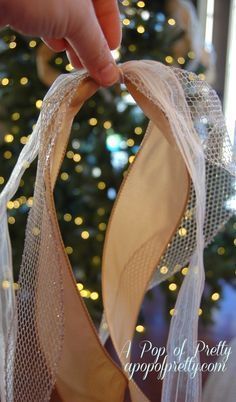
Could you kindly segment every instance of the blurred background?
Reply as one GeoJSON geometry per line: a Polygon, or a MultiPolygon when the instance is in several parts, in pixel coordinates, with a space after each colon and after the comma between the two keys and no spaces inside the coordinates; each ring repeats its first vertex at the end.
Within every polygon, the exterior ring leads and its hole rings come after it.
{"type": "MultiPolygon", "coordinates": [[[[65,159],[59,175],[55,191],[55,198],[59,221],[66,251],[70,258],[78,288],[97,327],[102,316],[101,271],[102,250],[109,216],[120,185],[129,165],[133,162],[145,132],[147,121],[123,85],[117,85],[112,88],[100,90],[92,99],[87,102],[75,119],[65,159]]],[[[234,142],[235,125],[236,63],[236,0],[200,0],[196,1],[158,0],[139,1],[133,0],[119,1],[123,32],[123,40],[120,48],[112,52],[118,63],[134,59],[151,59],[194,72],[213,86],[221,99],[231,140],[234,142]]],[[[43,97],[54,80],[61,72],[70,73],[73,69],[64,54],[54,54],[37,38],[24,37],[6,28],[0,32],[0,192],[7,181],[21,150],[28,140],[39,115],[43,97]]],[[[219,339],[229,340],[236,336],[236,220],[232,217],[226,226],[205,251],[206,284],[199,314],[200,318],[199,337],[214,346],[219,339]]],[[[181,283],[188,270],[187,265],[177,274],[146,295],[137,324],[135,337],[137,345],[141,339],[151,339],[154,345],[165,346],[170,320],[181,283]]],[[[27,170],[21,181],[19,189],[14,198],[8,204],[8,219],[13,248],[13,256],[16,293],[19,286],[17,282],[23,248],[25,226],[28,212],[33,204],[33,191],[36,167],[36,161],[27,170]]],[[[157,388],[157,379],[139,383],[151,400],[157,400],[161,387],[157,388]]],[[[0,286],[7,289],[10,285],[7,277],[0,286]]],[[[137,358],[138,348],[133,348],[133,359],[137,358]]],[[[112,346],[108,340],[107,347],[112,354],[112,346]]]]}

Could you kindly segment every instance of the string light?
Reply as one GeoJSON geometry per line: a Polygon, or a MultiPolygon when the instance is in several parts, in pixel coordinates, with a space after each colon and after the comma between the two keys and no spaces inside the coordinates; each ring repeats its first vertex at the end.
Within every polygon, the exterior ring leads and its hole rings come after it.
{"type": "Polygon", "coordinates": [[[135,155],[131,155],[129,158],[129,162],[130,164],[133,163],[134,159],[135,159],[135,155]]]}
{"type": "Polygon", "coordinates": [[[20,139],[21,144],[25,145],[29,140],[30,139],[26,136],[22,136],[20,139]]]}
{"type": "Polygon", "coordinates": [[[178,57],[178,59],[177,60],[180,65],[183,65],[185,62],[185,58],[183,57],[178,57]]]}
{"type": "Polygon", "coordinates": [[[165,57],[165,61],[169,64],[173,63],[174,60],[172,56],[169,55],[165,57]]]}
{"type": "Polygon", "coordinates": [[[204,311],[200,308],[199,307],[198,314],[200,316],[201,316],[203,312],[204,311]]]}
{"type": "Polygon", "coordinates": [[[140,34],[142,34],[146,31],[145,30],[144,26],[140,25],[137,27],[137,32],[140,34]]]}
{"type": "Polygon", "coordinates": [[[17,291],[18,289],[19,291],[20,285],[18,283],[14,282],[13,285],[13,289],[17,291]]]}
{"type": "Polygon", "coordinates": [[[201,73],[198,75],[198,76],[200,80],[204,81],[206,77],[205,78],[205,74],[201,73]]]}
{"type": "Polygon", "coordinates": [[[9,217],[8,218],[8,223],[10,224],[14,224],[15,222],[15,218],[11,216],[9,217]]]}
{"type": "Polygon", "coordinates": [[[74,68],[70,62],[69,64],[67,64],[65,68],[66,70],[66,71],[70,72],[73,71],[74,68]]]}
{"type": "Polygon", "coordinates": [[[211,297],[212,300],[214,301],[218,301],[220,297],[220,294],[216,292],[217,293],[213,293],[211,297]]]}
{"type": "Polygon", "coordinates": [[[40,98],[39,100],[37,100],[35,104],[36,108],[41,109],[43,102],[40,98]]]}
{"type": "Polygon", "coordinates": [[[106,225],[107,227],[106,223],[103,222],[98,225],[99,230],[104,231],[106,230],[106,225]]]}
{"type": "Polygon", "coordinates": [[[145,2],[143,1],[139,1],[138,0],[137,5],[139,8],[144,8],[145,6],[145,2]]]}
{"type": "Polygon", "coordinates": [[[166,274],[168,271],[168,267],[166,266],[162,266],[160,269],[161,274],[166,274]]]}
{"type": "Polygon", "coordinates": [[[81,225],[83,223],[83,219],[79,216],[74,219],[74,223],[77,225],[81,225]]]}
{"type": "Polygon", "coordinates": [[[103,216],[105,213],[105,209],[103,208],[98,208],[97,213],[99,216],[103,216]]]}
{"type": "Polygon", "coordinates": [[[11,159],[12,155],[12,152],[10,151],[5,151],[3,155],[5,159],[11,159]]]}
{"type": "Polygon", "coordinates": [[[18,112],[14,112],[11,116],[12,120],[15,121],[19,120],[20,118],[20,113],[18,112]]]}
{"type": "Polygon", "coordinates": [[[141,135],[143,131],[141,127],[135,127],[134,132],[136,135],[141,135]]]}
{"type": "Polygon", "coordinates": [[[171,283],[169,286],[169,290],[171,291],[175,291],[177,289],[177,285],[175,283],[171,283]]]}
{"type": "Polygon", "coordinates": [[[178,232],[181,237],[182,237],[186,236],[187,232],[187,229],[183,227],[181,228],[180,228],[178,232]]]}
{"type": "Polygon", "coordinates": [[[112,126],[112,125],[111,121],[106,121],[103,123],[103,127],[106,129],[110,129],[112,126]]]}
{"type": "Polygon", "coordinates": [[[188,272],[188,267],[184,267],[181,272],[182,274],[182,275],[186,276],[188,272]]]}
{"type": "Polygon", "coordinates": [[[171,18],[168,19],[168,24],[172,26],[174,26],[176,23],[175,19],[171,18]]]}
{"type": "Polygon", "coordinates": [[[79,162],[81,159],[81,155],[77,153],[75,154],[74,154],[73,158],[74,162],[79,162]]]}
{"type": "Polygon", "coordinates": [[[224,247],[219,247],[217,250],[218,255],[222,255],[221,256],[225,254],[225,250],[226,251],[224,247]]]}
{"type": "Polygon", "coordinates": [[[195,53],[193,51],[189,51],[188,53],[188,57],[191,59],[194,59],[195,57],[195,53]]]}
{"type": "Polygon", "coordinates": [[[20,80],[20,84],[22,85],[26,85],[28,82],[28,78],[26,77],[22,77],[20,80]]]}
{"type": "Polygon", "coordinates": [[[74,153],[73,151],[68,151],[66,154],[67,158],[72,159],[73,159],[74,153]]]}
{"type": "Polygon", "coordinates": [[[129,0],[123,0],[122,3],[122,5],[127,6],[129,6],[130,3],[129,0]]]}
{"type": "Polygon", "coordinates": [[[130,20],[127,18],[126,18],[122,21],[124,23],[122,24],[126,26],[130,25],[130,20]]]}
{"type": "Polygon", "coordinates": [[[99,294],[97,292],[93,292],[90,294],[90,298],[93,300],[97,300],[99,298],[99,294]]]}
{"type": "Polygon", "coordinates": [[[84,287],[82,283],[77,283],[77,287],[80,292],[84,287]]]}
{"type": "Polygon", "coordinates": [[[36,47],[37,43],[35,40],[31,40],[29,43],[29,47],[32,48],[36,47]]]}
{"type": "Polygon", "coordinates": [[[175,309],[173,307],[172,309],[170,309],[169,313],[172,317],[175,313],[175,309]]]}
{"type": "Polygon", "coordinates": [[[132,147],[134,144],[135,143],[133,139],[129,138],[126,142],[129,147],[132,147]]]}
{"type": "Polygon", "coordinates": [[[89,124],[92,126],[96,126],[98,122],[99,121],[95,118],[90,118],[89,120],[89,124]]]}
{"type": "Polygon", "coordinates": [[[1,83],[3,86],[7,86],[9,83],[9,79],[7,78],[3,78],[1,81],[1,83]]]}
{"type": "Polygon", "coordinates": [[[88,239],[89,237],[90,236],[88,231],[84,231],[81,233],[81,237],[84,239],[88,239]]]}
{"type": "Polygon", "coordinates": [[[89,298],[91,293],[89,290],[83,289],[80,291],[81,296],[84,298],[89,298]]]}
{"type": "Polygon", "coordinates": [[[73,248],[71,246],[67,246],[65,249],[66,253],[69,255],[71,255],[73,252],[73,248]]]}
{"type": "Polygon", "coordinates": [[[10,281],[6,280],[3,280],[2,283],[2,288],[5,289],[9,289],[10,287],[10,281]]]}
{"type": "Polygon", "coordinates": [[[135,52],[137,48],[136,45],[132,44],[128,46],[129,51],[131,52],[135,52]]]}
{"type": "Polygon", "coordinates": [[[72,220],[72,215],[68,213],[66,213],[66,215],[65,213],[63,217],[64,221],[69,222],[72,220]]]}
{"type": "Polygon", "coordinates": [[[32,207],[33,205],[33,197],[29,197],[26,203],[28,207],[32,207]]]}
{"type": "Polygon", "coordinates": [[[9,48],[12,49],[16,48],[17,44],[15,41],[13,41],[9,43],[9,48]]]}
{"type": "Polygon", "coordinates": [[[83,170],[83,166],[81,165],[77,165],[75,168],[75,170],[77,173],[81,173],[83,170]]]}
{"type": "Polygon", "coordinates": [[[98,189],[100,190],[104,190],[106,187],[106,186],[105,182],[101,181],[97,184],[98,189]]]}
{"type": "Polygon", "coordinates": [[[4,136],[4,140],[6,143],[10,143],[13,142],[14,138],[15,137],[11,134],[7,134],[4,136]]]}
{"type": "Polygon", "coordinates": [[[99,265],[101,261],[101,258],[98,256],[94,256],[92,259],[92,263],[95,265],[99,265]]]}
{"type": "Polygon", "coordinates": [[[143,333],[145,331],[145,327],[142,325],[137,325],[136,328],[136,332],[141,333],[143,333]]]}
{"type": "Polygon", "coordinates": [[[63,63],[63,59],[61,57],[57,57],[55,60],[55,64],[57,65],[61,65],[63,63]]]}
{"type": "Polygon", "coordinates": [[[61,180],[66,181],[67,181],[69,177],[68,173],[64,172],[62,172],[60,178],[61,176],[61,180]]]}
{"type": "Polygon", "coordinates": [[[3,176],[0,176],[0,185],[4,184],[5,180],[3,176]]]}

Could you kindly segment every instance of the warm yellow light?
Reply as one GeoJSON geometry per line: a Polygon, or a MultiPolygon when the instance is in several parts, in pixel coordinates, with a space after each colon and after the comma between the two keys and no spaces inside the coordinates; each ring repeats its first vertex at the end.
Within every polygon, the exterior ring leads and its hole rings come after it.
{"type": "Polygon", "coordinates": [[[98,225],[99,230],[104,231],[106,230],[106,225],[107,227],[106,223],[103,222],[98,225]]]}
{"type": "Polygon", "coordinates": [[[77,287],[80,292],[84,287],[82,283],[77,283],[77,287]]]}
{"type": "Polygon", "coordinates": [[[101,260],[99,256],[94,256],[92,259],[92,263],[95,265],[99,265],[101,260]]]}
{"type": "Polygon", "coordinates": [[[66,253],[69,255],[71,255],[73,252],[73,248],[71,246],[67,246],[65,249],[66,253]]]}
{"type": "Polygon", "coordinates": [[[23,136],[20,138],[20,142],[24,145],[29,141],[29,138],[27,136],[23,136]]]}
{"type": "Polygon", "coordinates": [[[20,207],[20,204],[18,200],[16,200],[12,203],[14,204],[14,208],[17,209],[20,207]]]}
{"type": "Polygon", "coordinates": [[[143,1],[139,1],[138,0],[137,5],[139,8],[144,8],[145,6],[145,2],[143,1]]]}
{"type": "Polygon", "coordinates": [[[178,232],[181,237],[182,237],[186,236],[187,232],[187,229],[183,227],[181,227],[178,232]]]}
{"type": "Polygon", "coordinates": [[[185,62],[185,58],[183,57],[178,57],[178,59],[177,60],[180,65],[183,65],[185,62]]]}
{"type": "Polygon", "coordinates": [[[3,155],[5,159],[11,159],[12,155],[12,152],[10,151],[5,151],[3,155]]]}
{"type": "Polygon", "coordinates": [[[98,122],[99,121],[95,118],[90,118],[89,120],[89,124],[92,126],[96,126],[98,122]]]}
{"type": "Polygon", "coordinates": [[[137,27],[137,32],[141,34],[142,34],[146,31],[145,30],[144,26],[140,25],[137,27]]]}
{"type": "Polygon", "coordinates": [[[74,155],[74,152],[70,150],[70,152],[69,150],[66,154],[67,158],[72,159],[74,155]]]}
{"type": "Polygon", "coordinates": [[[169,312],[172,317],[175,313],[175,309],[173,307],[172,310],[171,308],[169,312]]]}
{"type": "Polygon", "coordinates": [[[29,46],[30,48],[34,48],[37,44],[38,43],[34,40],[32,40],[29,42],[29,46]]]}
{"type": "Polygon", "coordinates": [[[142,325],[137,325],[136,328],[136,332],[141,333],[143,333],[145,331],[145,327],[142,325]]]}
{"type": "Polygon", "coordinates": [[[219,300],[220,296],[220,294],[216,292],[217,293],[213,293],[211,297],[212,300],[215,301],[219,300]]]}
{"type": "Polygon", "coordinates": [[[90,294],[90,298],[93,300],[97,300],[99,298],[99,294],[97,292],[93,292],[90,294]]]}
{"type": "Polygon", "coordinates": [[[81,165],[77,165],[75,166],[75,170],[77,173],[81,173],[83,170],[83,166],[81,165]]]}
{"type": "Polygon", "coordinates": [[[129,158],[129,162],[130,164],[133,163],[134,159],[135,159],[135,155],[131,155],[129,158]]]}
{"type": "Polygon", "coordinates": [[[141,135],[143,131],[141,127],[135,127],[134,131],[136,135],[141,135]]]}
{"type": "Polygon", "coordinates": [[[1,81],[1,83],[3,86],[7,86],[9,83],[9,79],[7,78],[3,78],[1,81]]]}
{"type": "Polygon", "coordinates": [[[8,223],[10,224],[14,224],[15,222],[15,218],[11,216],[8,218],[8,223]]]}
{"type": "Polygon", "coordinates": [[[15,41],[13,41],[9,43],[9,48],[12,49],[16,48],[17,45],[15,41]]]}
{"type": "Polygon", "coordinates": [[[130,44],[128,48],[130,52],[135,52],[137,48],[136,45],[132,44],[131,45],[130,44]]]}
{"type": "Polygon", "coordinates": [[[34,236],[38,236],[40,233],[40,229],[37,227],[33,227],[32,232],[32,233],[34,236]]]}
{"type": "Polygon", "coordinates": [[[225,249],[224,247],[220,247],[217,249],[217,253],[220,255],[224,255],[226,250],[225,249]]]}
{"type": "Polygon", "coordinates": [[[113,126],[112,125],[111,121],[105,121],[103,125],[103,126],[105,129],[109,129],[113,126]]]}
{"type": "Polygon", "coordinates": [[[15,290],[19,290],[20,286],[18,283],[14,282],[13,285],[13,289],[15,290]]]}
{"type": "Polygon", "coordinates": [[[199,79],[204,81],[206,77],[205,74],[201,73],[198,75],[199,79]]]}
{"type": "Polygon", "coordinates": [[[15,121],[19,120],[20,118],[20,113],[16,112],[14,112],[11,116],[12,120],[15,121]]]}
{"type": "Polygon", "coordinates": [[[89,290],[83,289],[80,291],[81,296],[85,298],[89,298],[91,293],[89,290]]]}
{"type": "Polygon", "coordinates": [[[70,72],[73,71],[74,67],[73,68],[72,64],[68,63],[70,64],[67,64],[65,68],[66,70],[66,71],[70,72]]]}
{"type": "Polygon", "coordinates": [[[172,26],[174,26],[176,23],[175,19],[171,18],[168,19],[168,24],[172,26]]]}
{"type": "Polygon", "coordinates": [[[3,280],[2,283],[2,287],[3,289],[7,289],[10,288],[10,281],[6,280],[3,280]]]}
{"type": "Polygon", "coordinates": [[[168,271],[168,267],[166,266],[162,266],[160,269],[161,274],[166,274],[168,271]]]}
{"type": "Polygon", "coordinates": [[[36,106],[36,108],[41,109],[43,101],[40,99],[38,100],[37,100],[35,104],[36,106]]]}
{"type": "Polygon", "coordinates": [[[169,290],[174,291],[177,289],[177,285],[175,283],[171,283],[169,286],[169,290]]]}
{"type": "Polygon", "coordinates": [[[26,77],[22,77],[20,80],[20,84],[22,85],[26,85],[28,82],[28,78],[26,77]]]}
{"type": "MultiPolygon", "coordinates": [[[[236,237],[233,242],[233,243],[236,247],[236,237]]],[[[0,177],[0,179],[1,179],[1,178],[0,177]]]]}
{"type": "Polygon", "coordinates": [[[134,144],[135,143],[133,139],[131,138],[129,138],[126,142],[128,146],[132,147],[134,144]]]}
{"type": "Polygon", "coordinates": [[[4,141],[8,143],[9,143],[13,142],[14,138],[15,137],[11,134],[6,134],[4,137],[4,141]]]}
{"type": "Polygon", "coordinates": [[[28,207],[32,207],[33,205],[33,197],[29,197],[26,203],[28,207]]]}
{"type": "Polygon", "coordinates": [[[14,202],[12,201],[8,201],[7,206],[8,209],[13,209],[14,207],[14,202]]]}
{"type": "Polygon", "coordinates": [[[98,189],[103,190],[107,187],[106,186],[105,182],[101,181],[97,184],[98,189]]]}
{"type": "Polygon", "coordinates": [[[55,60],[55,64],[57,65],[61,65],[63,63],[63,59],[61,57],[57,57],[55,60]]]}
{"type": "Polygon", "coordinates": [[[60,177],[62,177],[60,178],[64,181],[67,181],[69,177],[68,173],[64,172],[62,172],[60,177]]]}
{"type": "Polygon", "coordinates": [[[4,184],[5,180],[4,177],[0,176],[0,185],[4,184]]]}
{"type": "Polygon", "coordinates": [[[72,220],[72,215],[68,213],[66,213],[65,215],[64,213],[63,219],[64,217],[64,221],[69,222],[72,220]]]}
{"type": "Polygon", "coordinates": [[[89,237],[90,236],[88,231],[84,231],[81,233],[81,237],[84,239],[88,239],[89,237]]]}
{"type": "Polygon", "coordinates": [[[190,59],[194,59],[195,58],[195,54],[194,51],[190,51],[188,52],[188,56],[190,59]]]}
{"type": "Polygon", "coordinates": [[[81,225],[83,223],[83,219],[82,218],[78,216],[79,217],[77,217],[74,219],[74,223],[77,225],[81,225]]]}
{"type": "Polygon", "coordinates": [[[124,6],[128,6],[130,4],[129,0],[123,0],[122,3],[124,6]]]}
{"type": "Polygon", "coordinates": [[[172,56],[169,55],[165,57],[165,61],[169,64],[173,63],[173,59],[174,60],[172,56]]]}
{"type": "Polygon", "coordinates": [[[187,275],[188,271],[188,267],[184,267],[181,272],[182,272],[182,273],[184,276],[187,275]]]}
{"type": "Polygon", "coordinates": [[[99,216],[103,216],[105,213],[105,209],[103,208],[99,208],[97,209],[97,213],[99,216]]]}
{"type": "Polygon", "coordinates": [[[204,311],[200,308],[199,307],[198,314],[200,316],[201,316],[203,312],[204,311]]]}
{"type": "Polygon", "coordinates": [[[128,26],[130,24],[130,20],[127,18],[126,17],[123,21],[123,25],[128,26]]]}
{"type": "Polygon", "coordinates": [[[79,162],[81,159],[81,155],[76,153],[75,155],[74,153],[73,159],[75,162],[79,162]]]}

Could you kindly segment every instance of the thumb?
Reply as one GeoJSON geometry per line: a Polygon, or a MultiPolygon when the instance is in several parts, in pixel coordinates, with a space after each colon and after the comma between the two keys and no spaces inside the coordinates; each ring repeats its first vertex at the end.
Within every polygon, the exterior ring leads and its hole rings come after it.
{"type": "MultiPolygon", "coordinates": [[[[119,70],[115,63],[107,42],[97,19],[92,2],[87,0],[79,1],[78,0],[74,2],[73,13],[69,31],[65,38],[84,66],[89,72],[92,77],[102,86],[108,86],[114,84],[119,78],[119,70]]],[[[71,51],[68,49],[69,55],[71,51]]]]}

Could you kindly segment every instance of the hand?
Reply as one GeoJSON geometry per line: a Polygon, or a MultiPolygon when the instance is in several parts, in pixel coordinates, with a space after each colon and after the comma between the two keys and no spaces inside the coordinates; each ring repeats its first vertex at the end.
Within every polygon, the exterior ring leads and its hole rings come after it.
{"type": "Polygon", "coordinates": [[[83,67],[87,69],[92,77],[102,86],[107,86],[111,85],[117,81],[119,77],[119,71],[111,54],[110,49],[114,49],[119,46],[121,38],[121,26],[119,18],[119,12],[116,0],[25,0],[0,0],[1,13],[0,18],[0,26],[9,25],[14,29],[26,35],[41,36],[47,45],[57,52],[66,50],[69,58],[74,67],[79,68],[83,67]]]}

